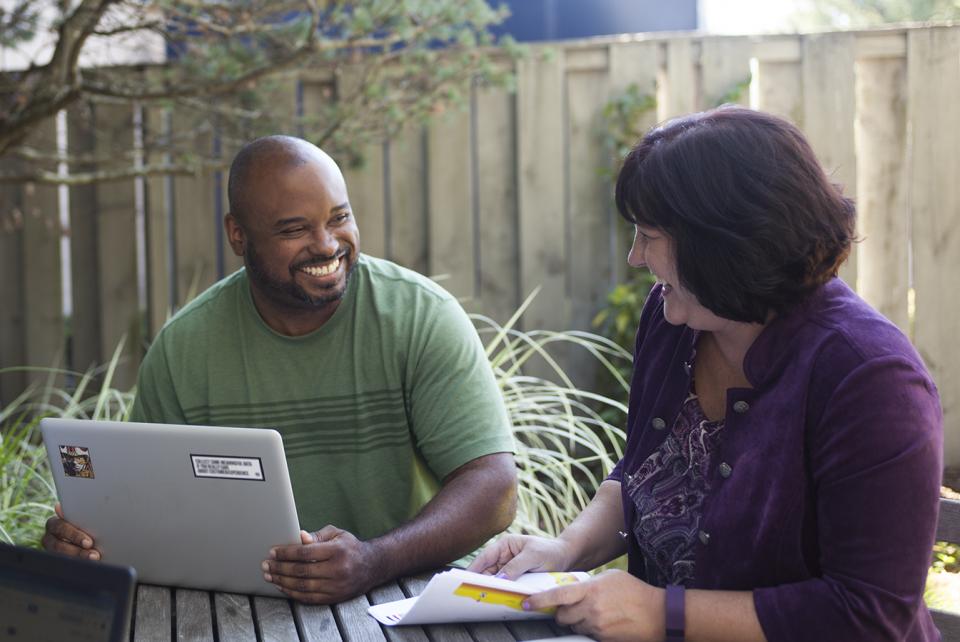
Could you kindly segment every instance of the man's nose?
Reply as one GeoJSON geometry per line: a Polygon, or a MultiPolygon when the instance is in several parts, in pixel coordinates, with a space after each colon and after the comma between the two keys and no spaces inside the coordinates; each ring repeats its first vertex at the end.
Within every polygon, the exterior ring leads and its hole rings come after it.
{"type": "Polygon", "coordinates": [[[336,238],[327,230],[323,228],[317,228],[312,235],[311,244],[310,248],[312,253],[319,256],[331,257],[339,250],[339,245],[336,238]]]}

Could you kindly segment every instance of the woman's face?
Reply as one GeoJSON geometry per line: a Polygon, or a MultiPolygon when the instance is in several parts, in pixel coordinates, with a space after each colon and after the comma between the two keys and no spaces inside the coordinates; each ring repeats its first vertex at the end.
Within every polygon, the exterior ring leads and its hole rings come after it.
{"type": "Polygon", "coordinates": [[[634,267],[647,267],[663,286],[664,314],[667,321],[674,325],[684,325],[699,330],[715,330],[726,322],[701,305],[693,294],[680,285],[675,256],[673,240],[661,230],[641,225],[635,225],[635,238],[628,257],[628,264],[634,267]]]}

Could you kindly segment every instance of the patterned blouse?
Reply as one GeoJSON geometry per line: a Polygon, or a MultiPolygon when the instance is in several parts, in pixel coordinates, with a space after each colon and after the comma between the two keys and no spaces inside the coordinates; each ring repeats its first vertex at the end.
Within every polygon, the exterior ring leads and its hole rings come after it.
{"type": "Polygon", "coordinates": [[[696,395],[691,393],[685,401],[670,434],[658,449],[652,453],[627,482],[627,492],[636,506],[636,521],[630,526],[644,556],[647,583],[661,587],[667,584],[688,585],[694,576],[695,546],[698,540],[701,508],[710,491],[708,476],[712,454],[715,450],[725,421],[708,421],[696,395]]]}

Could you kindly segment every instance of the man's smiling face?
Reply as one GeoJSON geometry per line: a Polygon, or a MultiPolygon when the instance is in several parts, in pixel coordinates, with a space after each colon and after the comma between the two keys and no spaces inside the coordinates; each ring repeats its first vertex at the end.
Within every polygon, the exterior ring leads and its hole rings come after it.
{"type": "Polygon", "coordinates": [[[359,233],[350,207],[343,177],[333,161],[321,153],[303,157],[284,150],[263,157],[249,173],[243,187],[243,210],[231,215],[233,222],[228,227],[234,250],[243,255],[259,311],[272,326],[271,320],[291,314],[300,316],[311,311],[322,312],[325,320],[335,309],[346,290],[349,276],[356,263],[359,250],[359,233]]]}

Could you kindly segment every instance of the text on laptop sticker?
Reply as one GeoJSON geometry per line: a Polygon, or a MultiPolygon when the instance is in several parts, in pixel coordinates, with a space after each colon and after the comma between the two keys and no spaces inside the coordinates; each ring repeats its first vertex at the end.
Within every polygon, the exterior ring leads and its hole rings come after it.
{"type": "Polygon", "coordinates": [[[195,477],[264,481],[261,458],[257,457],[240,457],[190,454],[195,477]]]}
{"type": "Polygon", "coordinates": [[[92,461],[88,448],[83,447],[59,445],[60,456],[65,475],[69,477],[88,478],[94,478],[94,472],[92,466],[92,461]]]}

